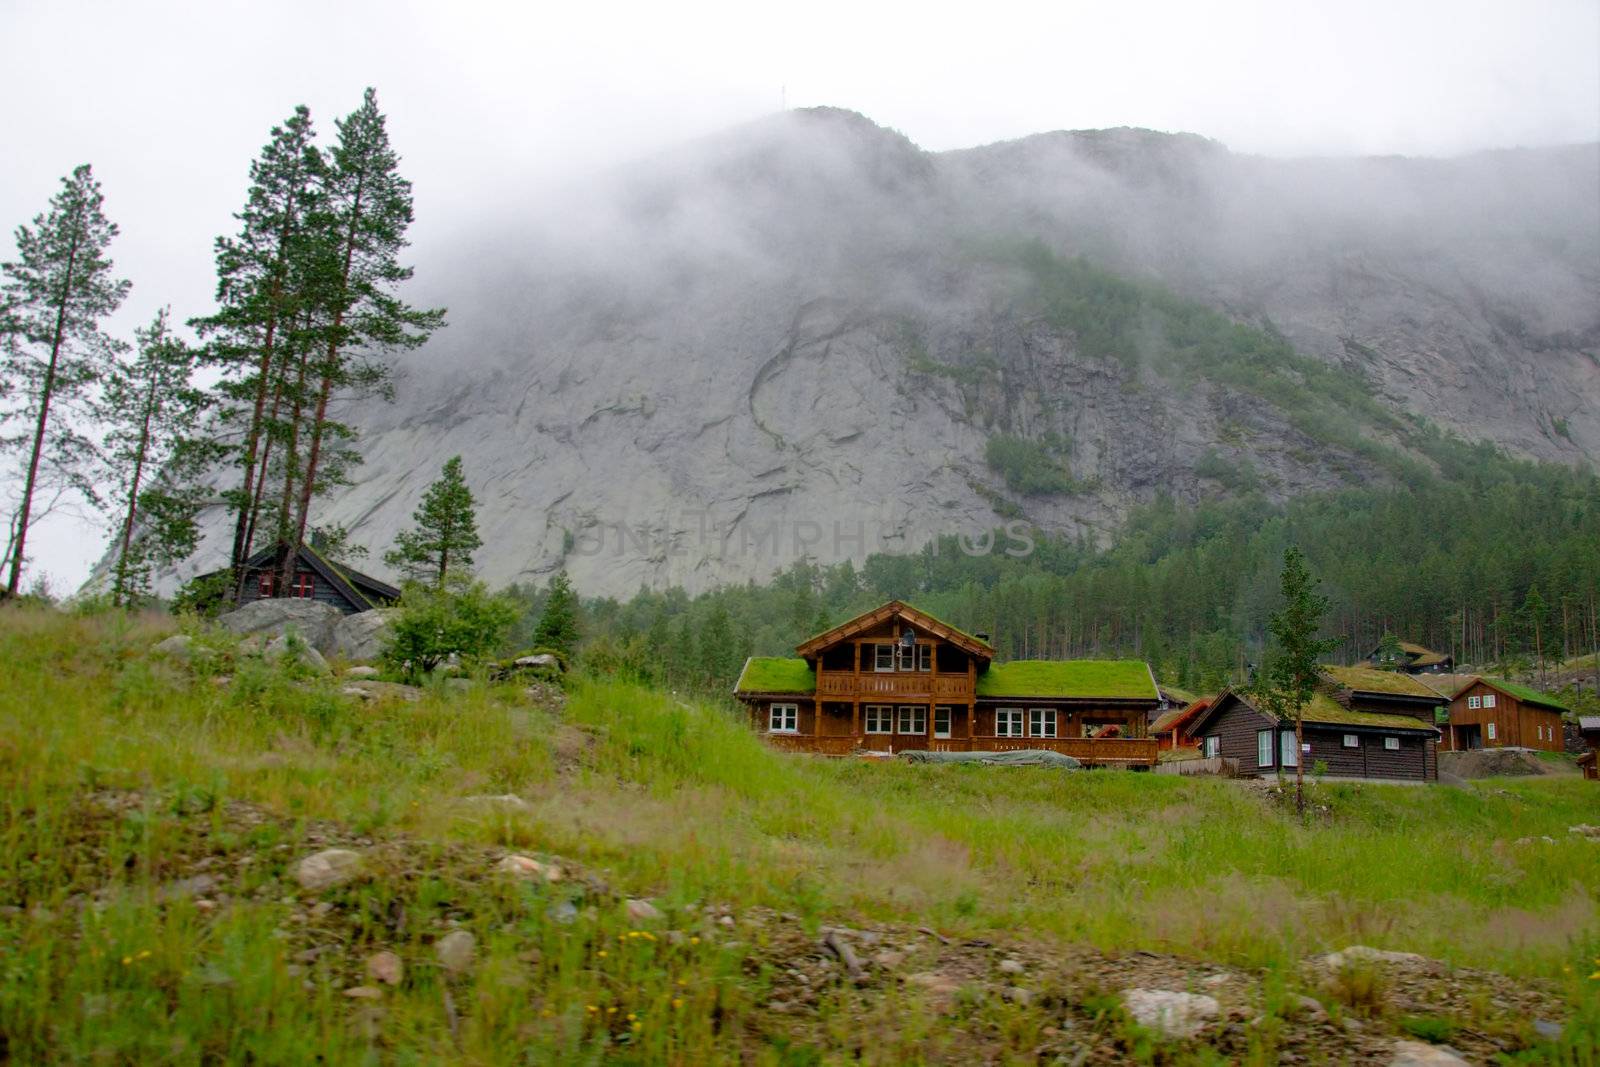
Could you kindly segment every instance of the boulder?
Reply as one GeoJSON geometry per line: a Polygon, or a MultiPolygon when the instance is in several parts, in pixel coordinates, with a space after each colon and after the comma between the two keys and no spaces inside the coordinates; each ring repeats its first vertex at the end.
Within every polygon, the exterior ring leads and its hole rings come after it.
{"type": "Polygon", "coordinates": [[[380,951],[369,957],[366,964],[366,969],[369,976],[384,984],[398,986],[403,978],[403,963],[398,955],[390,951],[380,951]]]}
{"type": "Polygon", "coordinates": [[[1397,1040],[1392,1049],[1392,1057],[1388,1062],[1391,1067],[1467,1067],[1468,1062],[1448,1046],[1434,1045],[1408,1040],[1397,1040]]]}
{"type": "Polygon", "coordinates": [[[1129,988],[1122,991],[1123,1005],[1135,1022],[1167,1039],[1180,1040],[1192,1039],[1217,1019],[1220,1009],[1218,1001],[1210,996],[1158,989],[1129,988]]]}
{"type": "Polygon", "coordinates": [[[329,648],[334,628],[344,616],[336,607],[315,600],[295,598],[272,598],[253,601],[236,610],[219,616],[217,622],[230,632],[246,637],[258,636],[267,641],[284,634],[292,627],[308,645],[321,651],[329,648]]]}
{"type": "Polygon", "coordinates": [[[325,676],[332,673],[326,661],[316,648],[302,641],[295,647],[291,648],[291,638],[288,633],[273,639],[264,649],[263,656],[268,662],[278,663],[290,658],[313,673],[325,676]]]}
{"type": "Polygon", "coordinates": [[[453,974],[461,974],[469,970],[475,961],[476,951],[476,938],[471,932],[463,930],[455,930],[440,938],[434,945],[435,954],[442,968],[447,972],[453,974]]]}
{"type": "Polygon", "coordinates": [[[1405,964],[1418,964],[1426,962],[1426,958],[1416,953],[1401,952],[1375,949],[1367,946],[1355,945],[1320,957],[1321,964],[1330,972],[1338,972],[1348,964],[1357,963],[1405,964]]]}
{"type": "Polygon", "coordinates": [[[561,670],[560,660],[553,654],[543,653],[518,657],[513,660],[513,666],[524,669],[544,669],[561,670]]]}
{"type": "Polygon", "coordinates": [[[364,665],[357,665],[344,670],[343,677],[350,680],[373,680],[379,678],[380,672],[376,667],[364,665]]]}
{"type": "Polygon", "coordinates": [[[154,645],[151,650],[154,654],[186,661],[190,658],[193,641],[191,636],[182,633],[172,635],[154,645]]]}
{"type": "Polygon", "coordinates": [[[628,899],[625,903],[625,913],[630,922],[637,923],[643,923],[662,919],[662,913],[651,902],[641,899],[628,899]]]}
{"type": "Polygon", "coordinates": [[[328,849],[304,858],[295,869],[294,876],[301,887],[309,891],[318,892],[355,880],[362,873],[363,861],[359,853],[344,849],[328,849]]]}
{"type": "Polygon", "coordinates": [[[370,661],[378,659],[390,635],[392,622],[398,616],[398,609],[382,608],[342,616],[332,628],[327,648],[321,649],[329,655],[336,655],[352,661],[370,661]]]}
{"type": "Polygon", "coordinates": [[[501,860],[496,868],[499,872],[511,875],[517,878],[531,881],[556,882],[562,879],[561,867],[551,864],[543,863],[530,857],[519,855],[510,855],[501,860]]]}
{"type": "Polygon", "coordinates": [[[416,687],[398,683],[361,679],[348,684],[342,689],[348,695],[361,695],[368,699],[375,700],[387,698],[393,698],[408,702],[413,702],[421,699],[422,691],[416,687]]]}

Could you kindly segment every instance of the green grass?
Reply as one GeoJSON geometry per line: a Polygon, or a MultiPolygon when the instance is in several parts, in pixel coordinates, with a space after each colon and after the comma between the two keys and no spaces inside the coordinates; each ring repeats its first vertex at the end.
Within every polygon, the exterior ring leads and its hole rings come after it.
{"type": "MultiPolygon", "coordinates": [[[[1289,974],[1304,955],[1360,942],[1554,982],[1579,1017],[1600,1019],[1591,958],[1600,952],[1600,848],[1569,844],[1566,826],[1594,819],[1595,787],[1578,779],[1499,780],[1464,789],[1333,785],[1316,792],[1328,815],[1309,827],[1233,782],[1120,773],[920,766],[785,757],[767,748],[734,711],[608,680],[576,678],[562,719],[526,705],[516,687],[429,690],[417,704],[356,703],[331,684],[294,683],[245,661],[218,685],[225,641],[189,672],[149,658],[162,623],[9,609],[0,617],[0,1036],[16,1062],[440,1062],[800,1062],[756,1023],[777,982],[760,939],[635,940],[617,910],[563,887],[511,887],[488,874],[499,849],[559,856],[595,872],[619,893],[651,896],[680,927],[708,903],[791,912],[805,923],[882,921],[930,926],[954,939],[1154,951],[1289,974]],[[373,878],[317,896],[298,891],[285,871],[332,836],[372,854],[373,878]],[[345,998],[366,954],[381,947],[403,956],[409,977],[377,1006],[345,998]],[[210,913],[160,892],[202,860],[237,880],[229,902],[210,913]],[[472,977],[449,978],[431,964],[431,943],[454,924],[477,934],[481,957],[472,977]],[[527,809],[487,819],[454,802],[466,795],[520,795],[527,809]],[[306,959],[305,944],[333,947],[306,959]]],[[[865,1048],[868,1063],[932,1059],[960,1032],[911,1000],[887,1000],[868,1024],[856,995],[825,999],[820,1026],[837,1048],[865,1048]]],[[[1002,1060],[1027,1060],[1051,1011],[1000,1005],[984,1017],[1002,1060]]]]}
{"type": "Polygon", "coordinates": [[[983,697],[1002,698],[1011,697],[1064,698],[1093,697],[1115,699],[1158,699],[1158,694],[1148,666],[1141,660],[1021,660],[992,664],[977,678],[977,694],[983,697]]]}
{"type": "Polygon", "coordinates": [[[815,689],[816,681],[814,671],[804,659],[781,657],[749,657],[735,686],[738,691],[750,693],[812,693],[815,689]]]}

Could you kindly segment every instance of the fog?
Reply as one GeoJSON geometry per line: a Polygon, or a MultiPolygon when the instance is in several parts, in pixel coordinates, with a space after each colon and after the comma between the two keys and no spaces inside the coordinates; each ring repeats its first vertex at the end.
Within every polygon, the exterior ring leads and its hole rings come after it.
{"type": "MultiPolygon", "coordinates": [[[[674,264],[683,285],[708,283],[683,261],[688,249],[724,270],[828,273],[830,242],[795,241],[818,260],[802,265],[773,255],[775,234],[752,243],[747,220],[781,219],[782,184],[767,186],[768,203],[727,206],[715,194],[672,200],[716,168],[719,133],[789,108],[832,105],[853,109],[937,152],[1060,130],[1132,126],[1197,133],[1244,155],[1317,158],[1297,177],[1292,166],[1245,180],[1272,184],[1279,215],[1257,225],[1296,232],[1295,196],[1327,202],[1317,183],[1337,185],[1333,201],[1377,239],[1443,208],[1418,200],[1415,181],[1386,181],[1368,162],[1341,179],[1329,156],[1455,156],[1499,148],[1587,143],[1600,138],[1600,7],[1587,0],[1510,3],[1238,3],[1223,9],[1191,4],[992,4],[952,17],[915,4],[511,6],[452,4],[28,3],[0,2],[0,89],[8,102],[4,161],[0,165],[0,224],[31,220],[74,164],[92,161],[121,234],[112,251],[134,294],[112,325],[123,337],[164,304],[181,320],[210,309],[213,238],[232,229],[250,163],[269,131],[297,102],[309,104],[323,134],[375,84],[416,194],[416,297],[451,295],[453,324],[439,342],[457,352],[538,317],[587,285],[647,297],[669,278],[655,268],[674,264]],[[620,233],[651,234],[658,247],[614,257],[620,233]],[[544,288],[513,287],[505,272],[537,272],[544,288]],[[508,316],[502,300],[514,288],[526,303],[508,316]],[[572,269],[552,273],[558,254],[572,269]]],[[[35,533],[29,574],[47,574],[58,592],[77,584],[101,549],[101,530],[65,515],[35,533]]],[[[1462,205],[1490,191],[1519,194],[1534,207],[1552,200],[1537,184],[1588,170],[1498,168],[1487,158],[1459,179],[1462,205]]],[[[842,231],[867,220],[891,248],[894,223],[864,201],[865,219],[828,215],[842,231]]],[[[1026,210],[1072,216],[1072,206],[1029,195],[1026,210]]],[[[1563,217],[1514,220],[1559,235],[1563,217]]],[[[1261,233],[1239,232],[1239,257],[1261,233]]],[[[1480,219],[1488,240],[1504,214],[1480,219]]],[[[996,212],[1022,198],[994,196],[996,212]]],[[[1238,204],[1197,205],[1227,215],[1238,204]]]]}

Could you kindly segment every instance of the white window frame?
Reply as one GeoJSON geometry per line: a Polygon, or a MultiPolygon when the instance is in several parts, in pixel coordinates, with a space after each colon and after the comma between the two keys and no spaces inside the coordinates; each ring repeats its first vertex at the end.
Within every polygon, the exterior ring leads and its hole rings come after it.
{"type": "Polygon", "coordinates": [[[1467,699],[1467,708],[1474,710],[1482,709],[1482,697],[1478,695],[1470,695],[1467,699]]]}
{"type": "Polygon", "coordinates": [[[1203,745],[1203,758],[1216,758],[1220,753],[1220,741],[1221,739],[1219,735],[1210,735],[1204,738],[1203,745]]]}
{"type": "Polygon", "coordinates": [[[1057,738],[1058,714],[1055,708],[1029,708],[1027,719],[1028,736],[1043,738],[1057,738]]]}
{"type": "Polygon", "coordinates": [[[899,705],[896,710],[896,733],[905,736],[927,736],[927,705],[899,705]]]}
{"type": "Polygon", "coordinates": [[[917,672],[932,672],[933,645],[924,643],[916,645],[917,672]]]}
{"type": "Polygon", "coordinates": [[[1300,754],[1294,731],[1279,731],[1281,765],[1287,768],[1299,766],[1300,754]]]}
{"type": "Polygon", "coordinates": [[[879,735],[885,735],[892,734],[894,721],[894,709],[892,705],[883,705],[874,704],[865,706],[864,730],[866,734],[879,735]]]}
{"type": "Polygon", "coordinates": [[[874,671],[880,673],[888,673],[896,670],[896,650],[893,644],[875,643],[873,647],[874,651],[874,671]]]}
{"type": "Polygon", "coordinates": [[[794,703],[772,703],[769,707],[769,733],[794,734],[798,733],[798,705],[794,703]]]}
{"type": "Polygon", "coordinates": [[[1400,748],[1400,738],[1395,736],[1384,736],[1384,748],[1389,751],[1398,751],[1400,748]]]}
{"type": "Polygon", "coordinates": [[[1497,740],[1497,724],[1491,721],[1486,724],[1486,736],[1487,740],[1497,740]]]}
{"type": "Polygon", "coordinates": [[[1482,699],[1482,705],[1485,709],[1497,707],[1497,698],[1496,694],[1490,693],[1485,693],[1482,699]]]}
{"type": "Polygon", "coordinates": [[[949,739],[952,735],[952,731],[954,708],[950,705],[936,705],[933,714],[933,736],[937,739],[949,739]],[[941,730],[941,717],[943,721],[943,726],[941,730]]]}
{"type": "Polygon", "coordinates": [[[1274,731],[1270,729],[1257,731],[1257,767],[1273,767],[1272,736],[1274,731]]]}
{"type": "Polygon", "coordinates": [[[1360,748],[1360,739],[1358,734],[1344,734],[1342,737],[1342,748],[1360,748]]]}
{"type": "Polygon", "coordinates": [[[1015,737],[1019,738],[1024,736],[1024,713],[1022,708],[1005,707],[995,709],[995,736],[1006,738],[1015,737]]]}

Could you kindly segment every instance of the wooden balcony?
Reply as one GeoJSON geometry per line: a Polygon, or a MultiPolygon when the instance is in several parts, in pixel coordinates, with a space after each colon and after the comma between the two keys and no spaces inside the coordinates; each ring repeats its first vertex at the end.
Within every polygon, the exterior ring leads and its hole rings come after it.
{"type": "Polygon", "coordinates": [[[824,672],[818,677],[816,693],[821,697],[900,700],[904,699],[936,702],[969,703],[974,696],[974,681],[968,674],[940,674],[929,672],[824,672]]]}
{"type": "Polygon", "coordinates": [[[819,736],[781,734],[766,734],[768,741],[781,750],[833,756],[847,756],[859,750],[893,752],[910,750],[998,752],[1025,750],[1047,750],[1070,756],[1090,766],[1152,767],[1157,763],[1158,741],[1153,738],[1009,738],[985,737],[944,739],[899,735],[819,736]]]}

